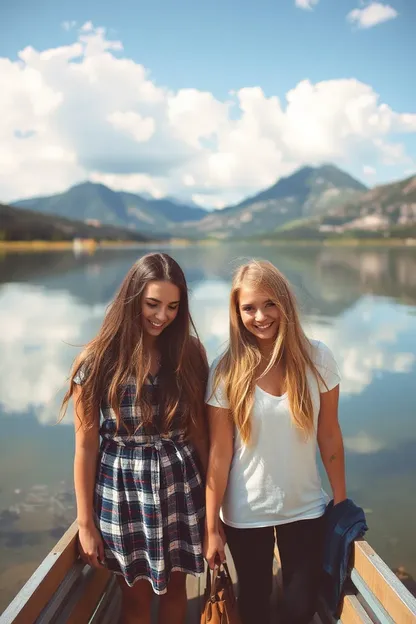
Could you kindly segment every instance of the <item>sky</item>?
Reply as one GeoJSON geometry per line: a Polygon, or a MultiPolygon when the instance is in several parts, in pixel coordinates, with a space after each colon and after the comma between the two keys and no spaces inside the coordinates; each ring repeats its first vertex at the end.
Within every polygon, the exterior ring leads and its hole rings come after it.
{"type": "Polygon", "coordinates": [[[212,0],[200,4],[192,0],[124,0],[118,3],[87,0],[59,3],[54,0],[16,0],[0,5],[0,201],[8,202],[23,198],[57,193],[87,179],[114,188],[158,197],[171,196],[206,207],[223,208],[265,188],[302,166],[334,163],[371,187],[416,174],[416,91],[412,61],[416,56],[416,43],[412,32],[416,19],[415,0],[370,1],[354,0],[212,0]]]}

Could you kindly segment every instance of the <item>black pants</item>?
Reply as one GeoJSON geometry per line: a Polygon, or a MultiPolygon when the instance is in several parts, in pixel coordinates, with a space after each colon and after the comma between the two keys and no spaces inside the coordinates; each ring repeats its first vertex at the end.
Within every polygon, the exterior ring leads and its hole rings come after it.
{"type": "Polygon", "coordinates": [[[239,590],[238,595],[239,609],[243,624],[268,624],[270,620],[270,598],[272,590],[274,546],[275,535],[281,560],[283,583],[283,596],[279,606],[278,624],[309,624],[316,611],[316,604],[321,572],[324,526],[323,517],[316,519],[299,521],[273,527],[241,529],[225,526],[227,540],[237,572],[239,590]]]}

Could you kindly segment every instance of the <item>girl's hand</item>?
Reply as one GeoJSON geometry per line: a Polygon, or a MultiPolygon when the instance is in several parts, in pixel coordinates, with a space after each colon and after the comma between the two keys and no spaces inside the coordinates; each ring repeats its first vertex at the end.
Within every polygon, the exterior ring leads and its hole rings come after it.
{"type": "Polygon", "coordinates": [[[204,542],[204,556],[207,562],[210,569],[213,569],[216,564],[222,563],[226,560],[225,553],[225,543],[221,536],[219,531],[206,534],[204,542]]]}
{"type": "Polygon", "coordinates": [[[104,546],[102,538],[98,530],[95,525],[91,525],[91,526],[79,528],[79,548],[81,557],[86,563],[95,568],[102,568],[104,564],[104,546]]]}

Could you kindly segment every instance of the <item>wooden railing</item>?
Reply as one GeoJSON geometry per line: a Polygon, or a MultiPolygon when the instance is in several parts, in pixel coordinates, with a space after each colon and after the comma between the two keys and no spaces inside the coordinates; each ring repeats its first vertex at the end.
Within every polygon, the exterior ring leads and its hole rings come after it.
{"type": "MultiPolygon", "coordinates": [[[[374,622],[381,624],[416,624],[416,600],[397,577],[366,541],[357,540],[354,545],[352,568],[350,577],[354,591],[347,592],[344,598],[339,622],[343,624],[355,624],[361,622],[365,624],[370,624],[374,622]]],[[[325,610],[323,607],[320,613],[322,622],[325,622],[325,610]]]]}
{"type": "MultiPolygon", "coordinates": [[[[319,609],[314,619],[314,624],[416,624],[416,598],[412,595],[398,578],[365,540],[357,540],[354,544],[348,588],[343,599],[338,620],[331,616],[325,604],[321,601],[319,609]]],[[[278,560],[278,550],[275,556],[278,560]]]]}
{"type": "Polygon", "coordinates": [[[120,603],[120,598],[117,584],[113,576],[105,569],[94,569],[84,564],[78,553],[77,537],[78,529],[75,521],[55,547],[43,561],[0,618],[0,624],[50,624],[54,622],[61,624],[114,624],[117,620],[120,603]]]}
{"type": "MultiPolygon", "coordinates": [[[[79,559],[77,543],[77,526],[74,522],[66,533],[40,565],[0,618],[0,624],[113,624],[117,621],[120,610],[120,592],[115,578],[106,570],[97,570],[86,565],[79,559]]],[[[348,592],[343,601],[339,624],[416,624],[416,600],[396,576],[373,550],[366,541],[357,541],[354,546],[353,565],[351,575],[354,591],[348,592]]],[[[322,604],[314,619],[315,624],[334,624],[334,620],[322,604]]],[[[188,621],[199,623],[197,608],[188,621]]],[[[195,589],[193,598],[200,591],[195,589]]]]}

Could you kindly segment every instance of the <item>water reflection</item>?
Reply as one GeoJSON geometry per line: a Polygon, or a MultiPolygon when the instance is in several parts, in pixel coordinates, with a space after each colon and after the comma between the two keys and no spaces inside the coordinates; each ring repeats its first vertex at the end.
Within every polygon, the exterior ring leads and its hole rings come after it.
{"type": "Polygon", "coordinates": [[[76,351],[67,345],[82,345],[93,332],[102,319],[106,307],[101,304],[88,306],[76,300],[66,290],[56,291],[29,284],[9,284],[0,289],[0,327],[4,328],[0,334],[0,401],[3,414],[27,414],[30,410],[41,423],[56,422],[58,403],[57,393],[62,387],[68,373],[68,369],[76,351]]]}
{"type": "MultiPolygon", "coordinates": [[[[251,257],[266,257],[282,270],[295,286],[307,335],[323,340],[333,349],[342,373],[340,416],[345,438],[349,487],[352,495],[368,510],[371,533],[368,538],[392,566],[404,565],[416,573],[416,553],[410,521],[416,510],[415,500],[407,495],[415,477],[414,375],[416,352],[416,251],[407,249],[339,249],[224,246],[168,250],[183,267],[191,289],[191,309],[200,336],[211,360],[224,348],[228,334],[228,309],[231,275],[237,264],[251,257]]],[[[69,367],[80,346],[96,333],[108,304],[130,266],[143,250],[98,251],[95,255],[74,257],[72,253],[9,254],[0,259],[0,418],[4,434],[0,438],[0,602],[5,603],[54,542],[75,515],[72,486],[73,426],[54,426],[69,367]],[[15,581],[9,584],[15,570],[15,581]]],[[[62,424],[72,424],[70,414],[62,424]]]]}
{"type": "MultiPolygon", "coordinates": [[[[2,355],[0,366],[0,393],[2,409],[5,414],[32,412],[41,423],[55,422],[61,391],[73,358],[79,347],[92,337],[101,323],[108,301],[89,304],[67,290],[57,290],[43,286],[8,284],[0,289],[0,326],[8,330],[0,332],[0,347],[2,355]]],[[[408,306],[398,306],[392,301],[365,295],[335,316],[321,316],[316,313],[317,294],[312,295],[303,288],[300,293],[303,298],[302,313],[304,325],[309,335],[324,341],[335,351],[342,375],[342,390],[344,395],[359,393],[383,372],[410,373],[415,360],[415,352],[408,348],[415,323],[408,306]]],[[[228,334],[228,312],[230,281],[208,279],[192,283],[192,314],[211,361],[224,347],[228,334]]],[[[106,283],[107,271],[101,268],[93,274],[98,281],[106,283]]],[[[88,281],[91,270],[91,264],[84,275],[88,281]]],[[[70,276],[66,276],[65,283],[71,285],[70,276]]],[[[118,284],[125,272],[120,271],[118,284]]],[[[322,307],[323,296],[318,299],[322,307]]]]}
{"type": "Polygon", "coordinates": [[[304,324],[310,335],[324,341],[333,349],[340,367],[342,379],[342,391],[344,395],[360,393],[376,378],[386,372],[399,373],[409,373],[412,369],[415,359],[415,351],[409,348],[415,324],[406,306],[397,306],[394,302],[365,295],[356,304],[334,319],[318,319],[306,316],[304,324]]]}

